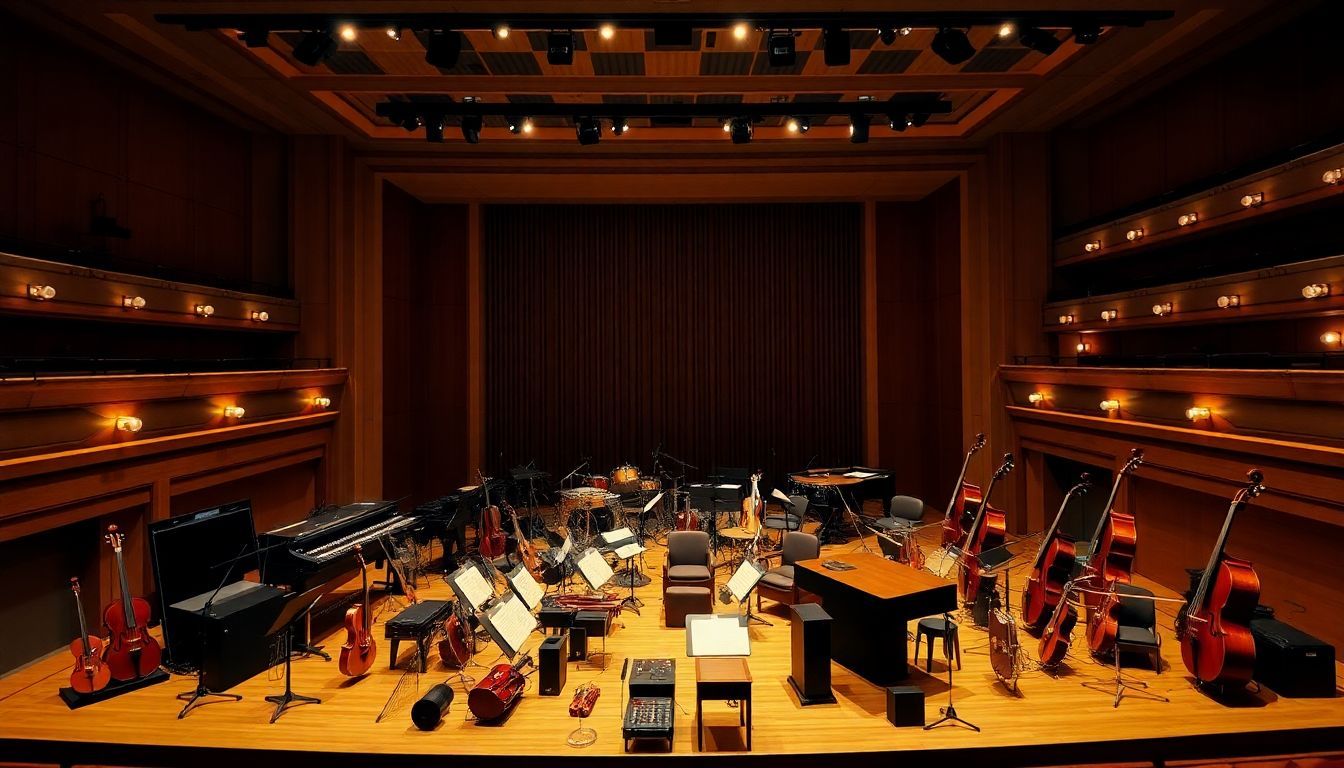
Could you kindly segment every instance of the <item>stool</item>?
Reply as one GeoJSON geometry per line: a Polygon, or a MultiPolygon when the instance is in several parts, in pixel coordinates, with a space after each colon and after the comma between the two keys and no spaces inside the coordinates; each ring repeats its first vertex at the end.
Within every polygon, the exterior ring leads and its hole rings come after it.
{"type": "Polygon", "coordinates": [[[671,586],[666,589],[664,605],[665,611],[665,627],[684,627],[687,614],[708,614],[713,612],[713,604],[710,590],[704,587],[694,586],[671,586]]]}
{"type": "Polygon", "coordinates": [[[930,617],[919,620],[917,627],[915,642],[914,659],[917,666],[921,638],[928,637],[928,647],[926,665],[926,672],[931,672],[934,642],[934,638],[944,638],[944,654],[949,666],[955,654],[956,669],[961,670],[960,653],[957,624],[947,619],[938,617],[930,617]]]}
{"type": "Polygon", "coordinates": [[[745,743],[747,750],[751,751],[752,739],[752,715],[751,696],[752,678],[746,659],[740,658],[725,658],[697,657],[696,662],[696,706],[697,750],[703,751],[704,722],[703,717],[703,701],[708,700],[724,700],[738,702],[739,723],[745,730],[745,743]]]}
{"type": "Polygon", "coordinates": [[[414,640],[419,650],[419,670],[422,674],[427,670],[428,646],[433,634],[443,623],[451,611],[453,602],[440,600],[423,600],[404,609],[396,616],[385,623],[385,639],[390,641],[389,657],[390,667],[395,669],[398,659],[398,648],[400,640],[414,640]]]}

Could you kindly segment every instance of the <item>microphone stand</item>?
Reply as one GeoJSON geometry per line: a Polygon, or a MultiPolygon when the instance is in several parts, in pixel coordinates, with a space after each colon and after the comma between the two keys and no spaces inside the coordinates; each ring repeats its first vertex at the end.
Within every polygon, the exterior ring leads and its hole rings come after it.
{"type": "Polygon", "coordinates": [[[590,462],[590,459],[585,459],[583,462],[572,470],[559,481],[559,484],[563,486],[563,484],[572,478],[581,470],[589,466],[590,462]]]}
{"type": "Polygon", "coordinates": [[[204,669],[207,641],[206,616],[214,601],[231,576],[234,564],[244,557],[249,546],[255,542],[244,544],[235,557],[228,561],[224,575],[217,587],[203,605],[198,615],[198,630],[199,656],[197,664],[197,685],[194,691],[185,692],[177,695],[177,700],[187,701],[178,714],[178,719],[183,719],[190,710],[204,697],[214,696],[239,701],[243,699],[241,695],[211,690],[204,683],[204,669]]]}
{"type": "MultiPolygon", "coordinates": [[[[952,666],[950,658],[947,663],[948,689],[948,702],[946,707],[940,707],[941,717],[934,722],[924,726],[924,730],[930,730],[948,722],[956,723],[977,732],[982,731],[979,727],[958,716],[953,701],[952,666]]],[[[951,626],[951,618],[948,613],[944,613],[944,619],[948,626],[951,626]]],[[[945,636],[944,643],[949,642],[945,636]]]]}

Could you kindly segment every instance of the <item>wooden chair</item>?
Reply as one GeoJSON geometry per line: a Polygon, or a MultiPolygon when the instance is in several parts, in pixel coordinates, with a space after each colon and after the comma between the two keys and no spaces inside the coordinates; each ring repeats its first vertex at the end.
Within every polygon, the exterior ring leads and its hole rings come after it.
{"type": "Polygon", "coordinates": [[[713,592],[714,582],[709,535],[702,531],[674,531],[668,535],[667,555],[663,567],[663,595],[665,600],[667,588],[673,586],[703,587],[713,592]]]}
{"type": "Polygon", "coordinates": [[[756,589],[757,609],[760,610],[762,596],[787,605],[798,604],[798,593],[794,578],[794,564],[799,561],[820,558],[820,546],[818,538],[811,534],[792,531],[784,534],[781,551],[765,556],[767,560],[776,556],[781,557],[781,564],[769,570],[758,583],[756,589]]]}

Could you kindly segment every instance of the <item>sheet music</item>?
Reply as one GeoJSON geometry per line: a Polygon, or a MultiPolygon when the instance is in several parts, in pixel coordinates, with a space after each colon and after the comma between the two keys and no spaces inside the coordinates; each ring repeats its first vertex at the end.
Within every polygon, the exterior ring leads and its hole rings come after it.
{"type": "Polygon", "coordinates": [[[565,540],[558,551],[556,560],[557,564],[561,563],[568,557],[572,550],[574,545],[572,535],[567,535],[565,540]]]}
{"type": "Polygon", "coordinates": [[[792,500],[778,488],[773,488],[770,496],[792,506],[792,500]]]}
{"type": "Polygon", "coordinates": [[[620,559],[624,560],[633,558],[644,552],[646,549],[635,542],[631,542],[620,547],[613,552],[620,559]]]}
{"type": "Polygon", "coordinates": [[[576,566],[585,580],[592,589],[599,589],[607,583],[614,575],[614,571],[602,556],[597,549],[589,548],[576,560],[576,566]]]}
{"type": "Polygon", "coordinates": [[[628,527],[625,527],[602,533],[600,536],[604,544],[610,545],[622,541],[635,538],[635,535],[632,529],[628,527]]]}
{"type": "Polygon", "coordinates": [[[959,557],[944,546],[926,555],[925,564],[925,569],[942,578],[946,578],[955,566],[959,557]]]}
{"type": "Polygon", "coordinates": [[[707,656],[750,656],[750,639],[748,630],[738,615],[701,615],[690,615],[686,617],[687,635],[687,653],[688,657],[707,656]]]}
{"type": "Polygon", "coordinates": [[[488,600],[494,596],[494,589],[484,578],[475,566],[470,564],[464,566],[449,577],[449,583],[458,597],[474,609],[478,609],[488,600]]]}
{"type": "Polygon", "coordinates": [[[744,560],[742,564],[728,581],[727,586],[734,598],[740,602],[744,601],[750,592],[764,575],[765,571],[759,564],[751,560],[744,560]]]}
{"type": "Polygon", "coordinates": [[[496,642],[511,658],[519,652],[530,634],[537,626],[537,619],[515,595],[508,595],[480,617],[481,621],[496,642]]]}
{"type": "Polygon", "coordinates": [[[740,488],[741,486],[737,484],[725,483],[727,484],[718,484],[713,487],[718,489],[729,490],[735,490],[740,488]]]}
{"type": "Polygon", "coordinates": [[[660,491],[657,495],[650,500],[643,508],[643,512],[647,514],[660,502],[665,493],[660,491]]]}
{"type": "Polygon", "coordinates": [[[519,566],[507,578],[514,592],[523,602],[529,611],[534,610],[539,606],[541,600],[544,595],[544,591],[529,571],[524,567],[519,566]]]}
{"type": "Polygon", "coordinates": [[[877,477],[879,473],[859,471],[855,470],[843,474],[846,477],[861,479],[867,479],[877,477]]]}

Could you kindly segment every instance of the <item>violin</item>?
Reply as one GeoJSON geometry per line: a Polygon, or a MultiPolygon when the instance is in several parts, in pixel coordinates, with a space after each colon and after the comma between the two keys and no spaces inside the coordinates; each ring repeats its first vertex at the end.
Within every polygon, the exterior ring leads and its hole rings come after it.
{"type": "Polygon", "coordinates": [[[71,642],[70,650],[76,661],[70,677],[71,688],[80,693],[87,694],[98,691],[107,686],[111,678],[111,670],[103,661],[104,644],[100,638],[89,635],[81,602],[79,580],[73,577],[70,581],[79,620],[80,636],[71,642]]]}
{"type": "Polygon", "coordinates": [[[979,557],[982,552],[995,549],[1003,545],[1006,538],[1006,514],[990,504],[991,494],[998,480],[1014,468],[1014,458],[1012,453],[1005,453],[1001,463],[992,476],[967,536],[962,552],[961,566],[958,570],[958,578],[963,600],[967,602],[973,601],[978,593],[983,569],[979,557]]]}
{"type": "Polygon", "coordinates": [[[1225,547],[1235,515],[1264,490],[1262,473],[1255,468],[1248,472],[1246,486],[1238,490],[1229,507],[1223,526],[1197,588],[1188,604],[1181,609],[1178,630],[1184,665],[1200,685],[1243,685],[1252,679],[1255,661],[1255,640],[1249,628],[1250,617],[1257,605],[1260,592],[1260,581],[1251,563],[1226,554],[1225,547]]]}
{"type": "Polygon", "coordinates": [[[347,632],[347,637],[341,649],[338,666],[340,673],[352,677],[361,676],[370,670],[376,658],[376,643],[371,632],[371,618],[370,597],[366,566],[361,545],[356,544],[354,548],[361,575],[363,596],[362,603],[348,608],[344,618],[344,625],[347,632]]]}
{"type": "Polygon", "coordinates": [[[481,513],[481,521],[478,531],[479,551],[483,556],[492,559],[502,556],[506,549],[507,538],[501,527],[501,520],[499,508],[490,502],[489,493],[489,479],[485,477],[478,471],[485,494],[485,504],[481,513]]]}
{"type": "Polygon", "coordinates": [[[1071,576],[1076,558],[1076,550],[1073,538],[1060,530],[1062,516],[1070,500],[1075,494],[1081,496],[1092,487],[1088,473],[1080,474],[1079,482],[1067,492],[1051,525],[1046,531],[1034,560],[1027,584],[1022,594],[1022,615],[1025,627],[1033,633],[1042,631],[1051,618],[1062,598],[1064,586],[1071,576]]]}
{"type": "Polygon", "coordinates": [[[1078,579],[1085,584],[1084,603],[1090,607],[1095,607],[1104,593],[1112,591],[1115,582],[1130,583],[1134,557],[1136,552],[1137,532],[1134,516],[1128,513],[1115,511],[1114,506],[1121,480],[1144,462],[1142,449],[1133,448],[1127,462],[1116,474],[1112,489],[1092,539],[1092,551],[1078,579]]]}
{"type": "Polygon", "coordinates": [[[745,529],[747,533],[754,534],[760,529],[764,505],[759,492],[759,481],[763,477],[763,473],[759,471],[751,475],[751,493],[742,501],[742,511],[740,526],[745,529]]]}
{"type": "Polygon", "coordinates": [[[600,688],[591,683],[586,683],[576,688],[573,698],[569,706],[569,716],[583,718],[590,716],[597,700],[600,695],[600,688]]]}
{"type": "Polygon", "coordinates": [[[1068,599],[1074,587],[1074,581],[1068,581],[1062,588],[1060,599],[1041,633],[1038,653],[1041,664],[1049,669],[1057,666],[1067,655],[1072,637],[1072,632],[1078,620],[1078,612],[1068,599]]]}
{"type": "Polygon", "coordinates": [[[517,551],[520,559],[524,566],[535,579],[540,582],[544,579],[545,568],[532,542],[523,535],[515,509],[506,503],[505,507],[511,517],[515,536],[517,543],[517,551]]]}
{"type": "Polygon", "coordinates": [[[465,666],[471,657],[466,624],[459,616],[455,610],[444,622],[444,639],[439,641],[438,648],[442,661],[446,666],[459,669],[465,666]]]}
{"type": "Polygon", "coordinates": [[[985,433],[976,433],[973,444],[966,455],[954,488],[952,496],[945,508],[945,516],[942,526],[942,546],[962,546],[973,521],[971,510],[972,506],[979,506],[984,499],[978,486],[965,482],[965,478],[969,464],[974,454],[984,447],[986,440],[985,433]]]}
{"type": "Polygon", "coordinates": [[[479,721],[491,721],[503,716],[523,692],[527,681],[521,670],[531,665],[533,661],[529,654],[514,664],[498,664],[468,693],[468,707],[479,721]]]}
{"type": "Polygon", "coordinates": [[[116,525],[110,525],[105,539],[113,548],[119,577],[120,599],[109,603],[103,610],[103,623],[109,634],[110,644],[106,651],[105,660],[110,669],[112,678],[122,681],[137,679],[153,672],[160,664],[162,652],[158,643],[149,633],[147,627],[152,610],[147,600],[131,595],[123,556],[124,535],[119,533],[116,525]]]}

